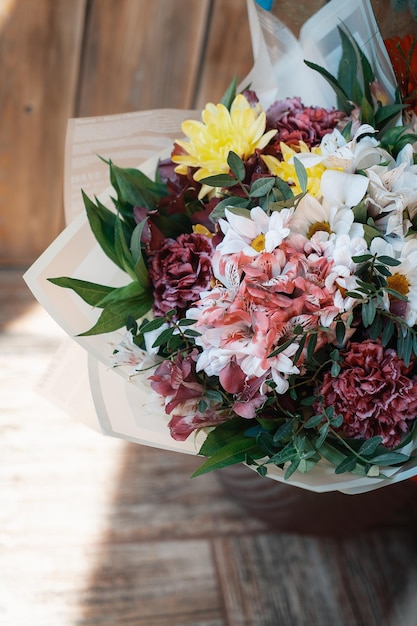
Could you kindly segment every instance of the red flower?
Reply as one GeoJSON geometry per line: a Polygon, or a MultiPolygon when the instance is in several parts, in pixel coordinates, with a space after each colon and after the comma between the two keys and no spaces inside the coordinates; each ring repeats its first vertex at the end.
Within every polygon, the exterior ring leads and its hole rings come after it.
{"type": "Polygon", "coordinates": [[[407,35],[402,38],[395,37],[384,41],[393,66],[394,72],[398,81],[400,92],[405,104],[407,104],[417,115],[417,37],[413,35],[407,35]]]}
{"type": "Polygon", "coordinates": [[[331,132],[345,115],[345,114],[334,109],[326,109],[318,107],[305,107],[299,97],[295,97],[275,102],[267,111],[267,129],[274,128],[278,129],[278,133],[273,142],[275,149],[279,151],[279,143],[282,141],[288,145],[293,146],[297,146],[301,140],[306,143],[310,148],[319,144],[323,136],[331,132]]]}
{"type": "Polygon", "coordinates": [[[411,367],[406,367],[404,361],[398,357],[395,351],[389,348],[384,349],[380,343],[367,340],[361,343],[351,343],[343,354],[344,358],[338,378],[333,378],[329,372],[324,377],[323,383],[319,392],[323,397],[322,409],[333,405],[336,414],[341,414],[344,420],[341,429],[346,437],[367,439],[376,436],[381,436],[383,445],[391,448],[399,444],[404,434],[410,430],[411,423],[417,416],[417,377],[411,375],[411,367]]]}
{"type": "Polygon", "coordinates": [[[156,316],[164,316],[170,309],[177,309],[177,317],[182,317],[191,304],[199,298],[200,293],[208,288],[212,277],[211,258],[213,250],[210,238],[204,235],[193,233],[180,235],[177,239],[165,239],[160,249],[152,252],[149,258],[149,277],[153,286],[154,294],[154,312],[156,316]]]}

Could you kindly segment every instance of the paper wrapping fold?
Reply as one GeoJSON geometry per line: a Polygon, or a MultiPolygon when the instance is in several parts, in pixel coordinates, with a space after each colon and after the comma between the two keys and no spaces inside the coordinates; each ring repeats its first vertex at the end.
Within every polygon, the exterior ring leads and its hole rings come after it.
{"type": "MultiPolygon", "coordinates": [[[[47,281],[49,277],[70,276],[116,286],[126,282],[126,276],[105,256],[92,235],[84,213],[80,189],[92,196],[101,190],[100,200],[109,206],[111,190],[108,186],[108,167],[97,155],[110,159],[121,167],[141,167],[149,176],[155,172],[156,154],[170,149],[175,138],[181,137],[181,124],[184,119],[199,118],[199,111],[157,110],[89,118],[69,120],[66,145],[64,201],[68,226],[23,277],[40,303],[72,339],[59,351],[49,376],[43,377],[41,387],[45,396],[67,410],[72,416],[77,412],[86,423],[94,424],[97,419],[103,433],[138,443],[195,455],[205,437],[202,433],[183,442],[175,442],[170,436],[161,399],[137,376],[130,382],[121,368],[109,369],[108,362],[111,351],[108,336],[76,337],[96,321],[98,314],[71,291],[58,288],[47,281]],[[68,393],[68,379],[80,394],[68,393]],[[79,382],[73,379],[75,369],[79,382]]],[[[265,106],[280,98],[299,95],[307,104],[329,106],[335,103],[333,97],[322,79],[303,64],[303,58],[309,58],[335,72],[339,53],[336,26],[343,20],[371,58],[381,69],[379,76],[381,81],[391,92],[395,83],[389,61],[379,36],[369,0],[333,0],[303,26],[299,42],[284,25],[268,13],[255,7],[253,0],[247,0],[255,64],[249,76],[241,83],[246,86],[250,81],[265,106]]],[[[385,480],[358,477],[352,474],[334,475],[334,468],[324,461],[307,474],[295,473],[287,483],[318,492],[337,490],[347,493],[358,493],[382,486],[385,480]]],[[[401,480],[417,473],[417,468],[411,465],[397,472],[390,482],[401,480]]],[[[267,475],[275,480],[284,481],[283,473],[279,468],[271,467],[267,475]]]]}

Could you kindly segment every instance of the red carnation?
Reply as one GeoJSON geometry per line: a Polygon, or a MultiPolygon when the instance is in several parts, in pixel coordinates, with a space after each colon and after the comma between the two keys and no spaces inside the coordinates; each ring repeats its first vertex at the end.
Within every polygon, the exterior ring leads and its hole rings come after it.
{"type": "Polygon", "coordinates": [[[399,444],[404,434],[409,431],[413,421],[417,416],[417,377],[411,374],[411,367],[407,367],[393,349],[382,347],[381,343],[367,340],[362,343],[351,343],[343,354],[340,374],[334,379],[329,372],[325,376],[319,393],[324,397],[321,409],[334,405],[335,413],[343,416],[343,424],[341,428],[346,437],[367,439],[376,436],[381,436],[383,445],[392,448],[399,444]]]}

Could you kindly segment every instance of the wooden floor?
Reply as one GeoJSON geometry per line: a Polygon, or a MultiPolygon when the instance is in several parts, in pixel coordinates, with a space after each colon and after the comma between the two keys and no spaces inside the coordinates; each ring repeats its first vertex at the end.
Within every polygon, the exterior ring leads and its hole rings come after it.
{"type": "Polygon", "coordinates": [[[31,298],[18,272],[0,271],[0,433],[1,441],[0,490],[0,625],[5,626],[384,626],[415,626],[417,622],[417,533],[412,525],[375,531],[340,540],[274,533],[260,522],[247,516],[225,493],[214,474],[193,480],[188,478],[199,462],[193,457],[160,451],[103,437],[54,407],[32,390],[62,341],[62,333],[31,298]]]}

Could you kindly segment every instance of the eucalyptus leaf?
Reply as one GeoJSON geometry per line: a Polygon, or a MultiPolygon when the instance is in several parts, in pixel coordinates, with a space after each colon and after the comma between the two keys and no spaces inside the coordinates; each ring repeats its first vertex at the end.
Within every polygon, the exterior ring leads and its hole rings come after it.
{"type": "Polygon", "coordinates": [[[243,208],[249,208],[249,199],[236,196],[232,197],[227,197],[220,201],[212,211],[209,216],[211,221],[216,224],[220,219],[224,219],[225,215],[225,209],[233,206],[243,208]]]}
{"type": "Polygon", "coordinates": [[[249,194],[251,198],[258,198],[264,196],[270,193],[275,184],[275,178],[263,177],[255,180],[250,189],[249,194]]]}
{"type": "Polygon", "coordinates": [[[232,172],[238,181],[243,181],[246,174],[245,165],[240,156],[231,150],[228,155],[227,162],[232,172]]]}
{"type": "Polygon", "coordinates": [[[355,468],[357,464],[357,460],[355,456],[348,456],[336,466],[335,471],[336,474],[341,474],[347,472],[352,472],[355,468]]]}
{"type": "Polygon", "coordinates": [[[202,184],[215,188],[226,188],[234,186],[237,184],[236,178],[228,174],[219,174],[210,176],[204,178],[199,181],[202,184]]]}
{"type": "Polygon", "coordinates": [[[293,159],[295,169],[301,190],[305,193],[307,191],[308,177],[306,169],[302,162],[298,158],[294,156],[293,159]]]}
{"type": "Polygon", "coordinates": [[[383,439],[379,436],[375,436],[371,438],[366,440],[365,440],[359,449],[358,453],[362,456],[370,456],[374,454],[379,445],[381,445],[383,439]]]}

